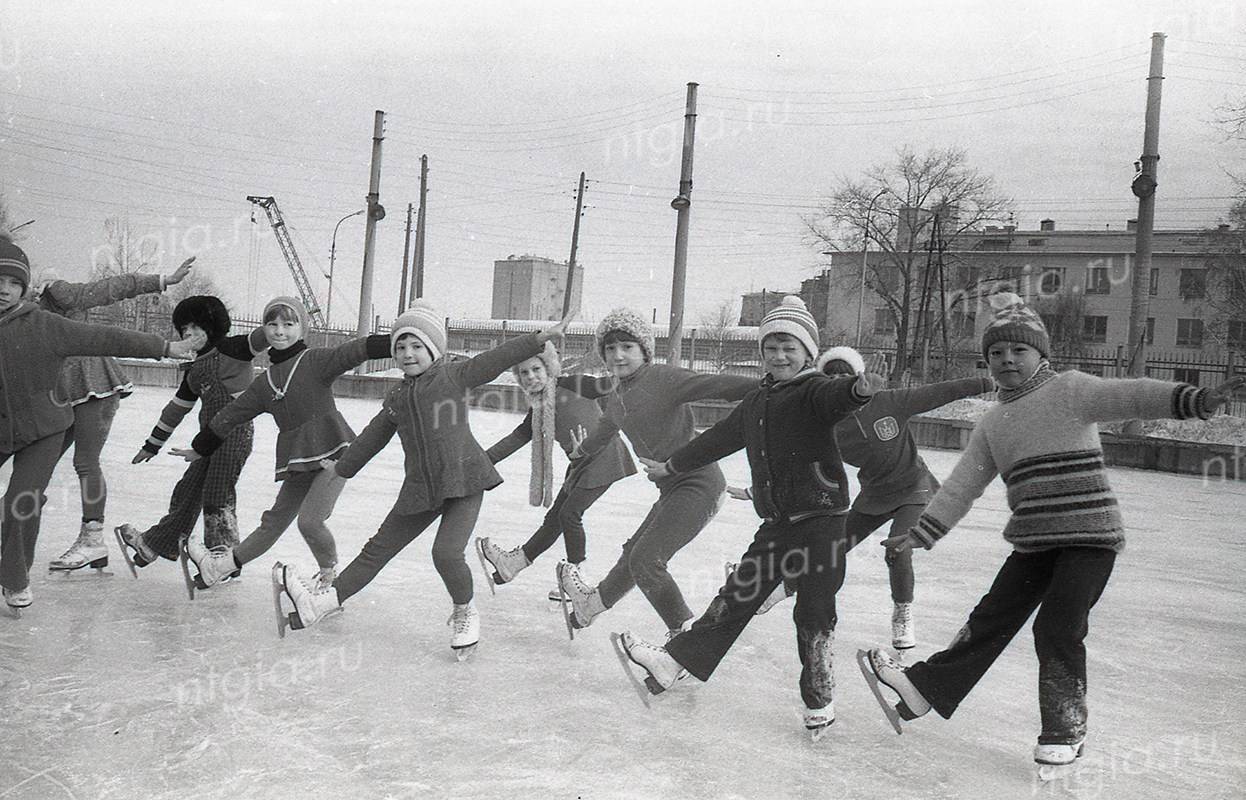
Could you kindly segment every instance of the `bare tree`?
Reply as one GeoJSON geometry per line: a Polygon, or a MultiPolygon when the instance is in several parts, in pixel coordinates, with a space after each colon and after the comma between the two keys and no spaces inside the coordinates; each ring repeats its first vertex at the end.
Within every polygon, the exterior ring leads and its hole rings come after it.
{"type": "MultiPolygon", "coordinates": [[[[122,275],[154,273],[158,271],[158,243],[147,236],[136,236],[127,221],[114,217],[104,220],[105,242],[93,248],[91,259],[91,276],[96,280],[122,275]]],[[[168,315],[161,318],[161,298],[151,295],[144,295],[118,302],[108,307],[107,315],[111,324],[138,330],[167,333],[170,327],[168,315]]]]}
{"type": "Polygon", "coordinates": [[[728,299],[702,314],[697,327],[698,339],[703,340],[704,344],[700,344],[698,348],[709,347],[713,349],[712,363],[716,372],[723,373],[736,361],[735,350],[726,338],[727,331],[734,326],[739,317],[733,300],[728,299]]]}
{"type": "Polygon", "coordinates": [[[1246,196],[1231,207],[1225,224],[1206,232],[1212,254],[1206,262],[1205,290],[1203,304],[1207,312],[1207,333],[1222,345],[1239,351],[1246,350],[1246,196]]]}
{"type": "MultiPolygon", "coordinates": [[[[891,378],[897,380],[936,337],[947,343],[946,318],[977,282],[969,270],[950,270],[943,257],[958,235],[985,222],[1005,219],[1011,201],[997,193],[993,180],[968,166],[966,154],[955,146],[918,153],[906,146],[898,151],[894,162],[873,166],[859,179],[844,179],[816,216],[805,221],[820,250],[850,251],[873,250],[865,276],[865,289],[881,300],[892,316],[896,333],[897,354],[891,378]]],[[[862,279],[859,265],[854,275],[850,268],[832,278],[858,287],[862,279]]]]}

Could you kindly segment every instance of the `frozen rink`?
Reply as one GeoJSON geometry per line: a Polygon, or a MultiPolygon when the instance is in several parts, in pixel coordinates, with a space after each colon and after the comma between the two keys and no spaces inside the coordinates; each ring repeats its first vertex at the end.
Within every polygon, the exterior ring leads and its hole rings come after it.
{"type": "MultiPolygon", "coordinates": [[[[562,542],[493,597],[469,552],[483,624],[482,643],[469,661],[457,664],[448,647],[450,600],[431,564],[429,532],[414,542],[334,619],[277,639],[268,572],[276,559],[310,570],[313,561],[294,527],[236,583],[187,598],[176,563],[159,561],[131,579],[110,536],[111,577],[49,575],[45,567],[76,535],[80,509],[73,466],[66,457],[53,478],[32,581],[36,603],[18,620],[0,619],[0,798],[450,797],[473,798],[1003,798],[1042,796],[1092,798],[1237,798],[1246,795],[1245,671],[1246,485],[1141,471],[1111,470],[1130,541],[1092,618],[1089,641],[1090,733],[1084,767],[1073,779],[1037,786],[1030,752],[1038,732],[1037,666],[1028,629],[1018,637],[950,722],[929,714],[895,736],[869,693],[853,657],[858,648],[888,643],[890,602],[878,533],[851,553],[841,601],[835,655],[837,723],[820,742],[811,743],[798,720],[797,663],[790,601],[752,623],[709,683],[689,680],[646,709],[626,681],[609,643],[609,632],[630,629],[657,640],[664,628],[638,591],[569,643],[561,616],[547,600],[562,542]]],[[[999,536],[1008,511],[997,480],[961,525],[933,551],[916,553],[918,657],[950,641],[1010,549],[999,536]]],[[[166,454],[138,467],[129,464],[172,391],[142,387],[123,403],[104,455],[110,490],[107,528],[126,522],[145,529],[160,517],[185,463],[166,454]]],[[[721,582],[723,561],[739,557],[758,524],[750,504],[727,499],[719,516],[671,565],[694,610],[703,609],[721,582]]],[[[402,479],[398,438],[346,487],[332,521],[344,567],[381,523],[402,479]]],[[[639,475],[613,487],[587,514],[589,580],[600,579],[657,494],[639,475]]],[[[527,448],[499,466],[507,482],[487,495],[476,533],[518,546],[537,527],[544,510],[527,506],[527,448]]],[[[275,427],[264,417],[239,488],[239,517],[244,536],[271,502],[275,427]]],[[[476,436],[486,447],[520,421],[518,414],[472,412],[476,436]]],[[[340,407],[358,432],[379,407],[378,400],[341,400],[340,407]]],[[[929,450],[925,455],[936,476],[945,477],[960,454],[929,450]]],[[[723,462],[729,483],[748,481],[742,453],[723,462]]],[[[197,407],[172,440],[183,447],[197,428],[197,407]]]]}

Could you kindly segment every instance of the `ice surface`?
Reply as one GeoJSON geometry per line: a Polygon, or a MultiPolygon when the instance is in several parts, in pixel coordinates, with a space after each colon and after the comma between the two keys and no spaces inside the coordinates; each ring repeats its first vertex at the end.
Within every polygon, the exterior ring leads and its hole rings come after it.
{"type": "MultiPolygon", "coordinates": [[[[1231,798],[1246,794],[1246,703],[1243,699],[1246,485],[1141,471],[1110,470],[1129,527],[1129,544],[1092,619],[1089,646],[1091,731],[1084,770],[1074,779],[1038,786],[1029,754],[1038,730],[1036,663],[1028,630],[1018,637],[950,722],[931,715],[893,734],[852,662],[856,648],[888,643],[890,603],[878,534],[853,551],[840,601],[836,653],[838,721],[820,743],[811,743],[799,720],[798,671],[790,601],[754,621],[708,684],[686,681],[648,711],[638,702],[610,650],[609,633],[628,629],[657,639],[663,625],[635,591],[572,642],[548,600],[561,542],[492,598],[477,574],[483,640],[469,661],[457,664],[448,645],[450,601],[429,559],[430,532],[415,541],[338,615],[314,629],[277,638],[267,579],[277,558],[309,571],[314,563],[294,527],[238,583],[185,597],[177,565],[161,561],[131,580],[110,538],[111,577],[48,575],[45,564],[68,546],[78,529],[77,482],[68,457],[54,476],[32,579],[36,602],[19,621],[0,617],[0,798],[448,797],[513,798],[1013,798],[1033,795],[1117,798],[1231,798]]],[[[947,540],[916,556],[918,657],[950,641],[1009,551],[999,534],[1007,514],[998,480],[947,540]]],[[[129,464],[170,393],[142,387],[123,403],[104,455],[110,491],[107,524],[151,525],[161,516],[184,463],[166,453],[139,467],[129,464]]],[[[717,519],[671,563],[693,609],[704,608],[721,581],[723,560],[738,558],[758,524],[749,504],[728,499],[717,519]]],[[[402,478],[397,439],[347,485],[332,521],[343,562],[352,558],[387,513],[402,478]]],[[[590,580],[600,579],[657,494],[639,475],[613,487],[588,513],[590,580]]],[[[534,531],[544,511],[526,505],[528,457],[525,449],[500,466],[507,483],[487,494],[477,532],[514,547],[534,531]]],[[[273,500],[273,424],[264,417],[239,488],[239,517],[245,534],[273,500]]],[[[516,414],[473,412],[473,428],[486,447],[520,421],[516,414]]],[[[358,431],[379,408],[376,400],[341,400],[340,408],[358,431]]],[[[934,451],[924,454],[937,476],[946,477],[958,454],[934,451]]],[[[742,454],[724,462],[729,482],[748,481],[742,454]]],[[[195,430],[192,416],[172,440],[183,446],[195,430]]]]}

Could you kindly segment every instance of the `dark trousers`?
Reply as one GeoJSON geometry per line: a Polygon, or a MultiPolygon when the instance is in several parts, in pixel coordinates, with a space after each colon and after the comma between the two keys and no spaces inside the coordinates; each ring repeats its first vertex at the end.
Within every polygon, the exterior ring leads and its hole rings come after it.
{"type": "MultiPolygon", "coordinates": [[[[894,537],[908,532],[916,523],[925,507],[920,504],[902,505],[886,515],[869,515],[850,510],[846,520],[846,534],[850,550],[890,520],[890,535],[894,537]]],[[[892,600],[896,603],[911,603],[914,596],[914,578],[911,549],[893,555],[889,550],[886,557],[892,600]]]]}
{"type": "Polygon", "coordinates": [[[980,601],[950,647],[909,668],[907,674],[914,685],[940,715],[948,719],[1038,607],[1033,626],[1035,646],[1039,662],[1039,701],[1042,724],[1041,744],[1068,744],[1080,741],[1086,734],[1086,661],[1084,639],[1088,632],[1088,616],[1110,577],[1116,553],[1104,548],[1068,547],[1033,553],[1012,553],[1005,561],[989,591],[980,601]]]}
{"type": "Polygon", "coordinates": [[[704,613],[689,629],[666,644],[666,651],[699,680],[707,680],[764,601],[781,581],[792,580],[796,588],[796,604],[793,614],[802,669],[799,682],[802,697],[807,708],[822,709],[833,700],[834,680],[831,659],[831,645],[837,620],[836,595],[844,580],[846,545],[844,516],[819,516],[792,523],[764,523],[758,531],[738,567],[704,613]]]}
{"type": "MultiPolygon", "coordinates": [[[[162,558],[177,560],[181,540],[190,536],[201,512],[208,514],[220,513],[235,522],[236,484],[252,448],[254,428],[250,422],[234,430],[213,454],[190,463],[173,490],[167,512],[157,523],[142,534],[143,541],[162,558]]],[[[237,543],[236,528],[232,533],[233,541],[214,541],[205,534],[205,544],[209,547],[237,543]]]]}
{"type": "Polygon", "coordinates": [[[28,587],[30,566],[33,562],[44,500],[44,494],[60,455],[63,433],[59,432],[31,443],[12,453],[0,453],[0,466],[12,458],[13,468],[4,497],[0,527],[0,585],[12,591],[19,591],[28,587]]]}
{"type": "Polygon", "coordinates": [[[106,397],[91,398],[73,406],[74,421],[70,428],[65,432],[59,455],[63,456],[70,446],[74,447],[73,465],[79,478],[83,521],[104,521],[107,488],[101,466],[100,458],[121,399],[119,395],[114,394],[106,397]]]}
{"type": "Polygon", "coordinates": [[[400,513],[393,509],[360,552],[334,581],[339,601],[343,602],[366,586],[390,560],[441,516],[441,520],[432,548],[433,562],[454,602],[461,605],[473,599],[472,575],[464,555],[468,541],[476,523],[483,498],[483,491],[465,497],[448,499],[439,508],[413,514],[400,513]]]}
{"type": "Polygon", "coordinates": [[[586,510],[609,489],[610,484],[589,488],[575,487],[568,491],[565,484],[555,498],[540,527],[521,548],[529,562],[533,562],[562,535],[568,561],[575,564],[583,562],[586,556],[586,536],[582,518],[586,510]]]}
{"type": "Polygon", "coordinates": [[[725,479],[716,464],[678,476],[659,487],[660,496],[639,528],[623,546],[620,558],[599,585],[600,598],[607,608],[612,607],[633,587],[638,587],[670,630],[677,629],[695,616],[688,607],[678,586],[666,568],[670,558],[694,539],[718,511],[725,486],[725,479]]]}

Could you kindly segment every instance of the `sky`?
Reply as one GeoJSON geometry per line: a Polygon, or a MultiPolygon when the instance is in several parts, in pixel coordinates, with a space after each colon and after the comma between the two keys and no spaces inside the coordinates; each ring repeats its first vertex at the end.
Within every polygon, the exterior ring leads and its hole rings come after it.
{"type": "Polygon", "coordinates": [[[36,268],[85,281],[113,217],[154,249],[153,268],[167,273],[191,253],[237,316],[255,315],[269,297],[294,291],[294,282],[263,214],[253,224],[248,194],[276,197],[314,290],[338,327],[356,327],[365,236],[362,209],[368,189],[374,113],[385,111],[380,198],[388,214],[377,226],[373,316],[386,323],[398,312],[407,204],[418,202],[420,155],[429,159],[425,296],[450,317],[489,317],[493,261],[517,254],[568,259],[579,173],[589,178],[577,258],[586,271],[582,318],[593,322],[618,305],[632,305],[664,323],[669,315],[683,119],[688,82],[699,84],[685,322],[692,327],[749,290],[794,291],[828,263],[806,228],[835,187],[893,159],[898,149],[956,147],[1014,203],[1012,221],[1024,230],[1049,217],[1061,228],[1122,228],[1138,207],[1128,188],[1141,151],[1151,33],[1166,32],[1156,228],[1194,228],[1216,224],[1235,197],[1233,174],[1246,174],[1246,147],[1215,124],[1221,108],[1246,98],[1246,10],[1238,2],[1019,2],[1008,8],[988,2],[711,2],[590,4],[566,2],[202,2],[0,2],[0,189],[12,219],[36,268]],[[338,229],[329,303],[330,250],[338,229]]]}

